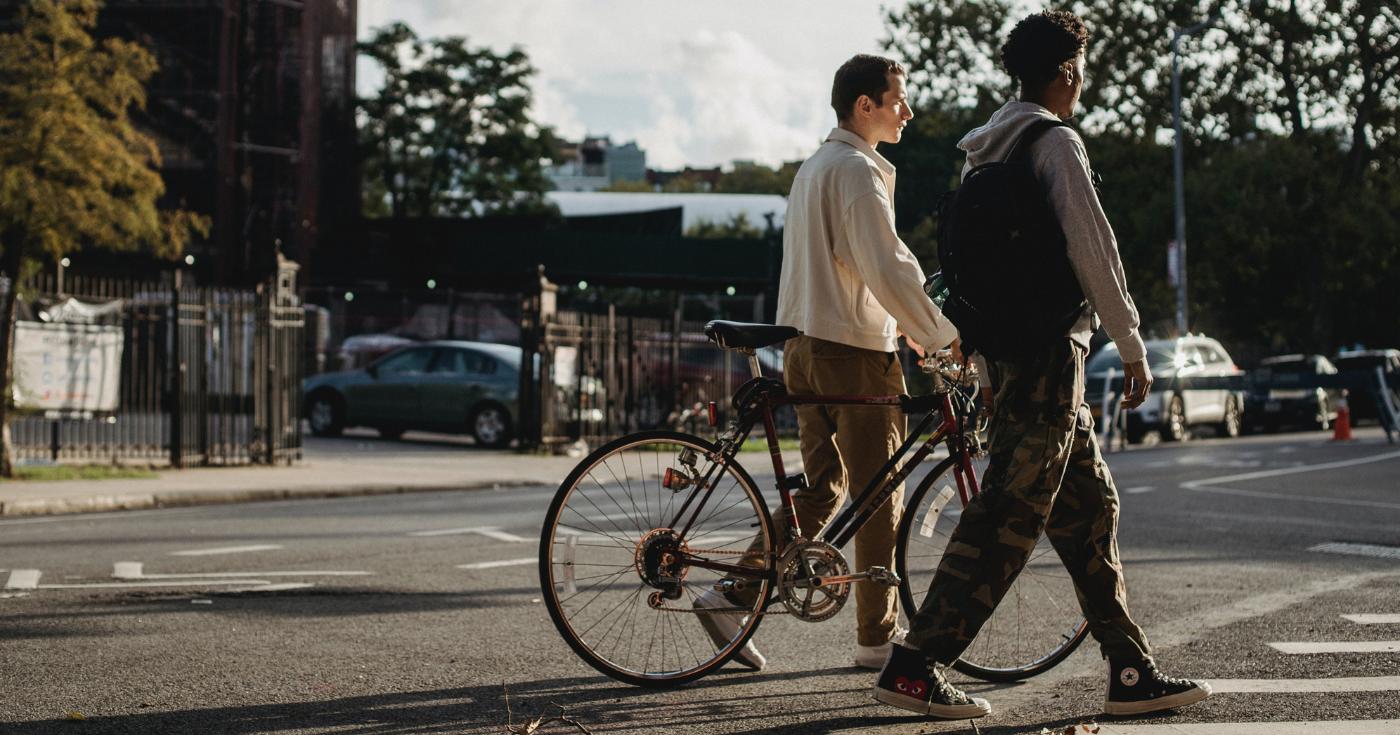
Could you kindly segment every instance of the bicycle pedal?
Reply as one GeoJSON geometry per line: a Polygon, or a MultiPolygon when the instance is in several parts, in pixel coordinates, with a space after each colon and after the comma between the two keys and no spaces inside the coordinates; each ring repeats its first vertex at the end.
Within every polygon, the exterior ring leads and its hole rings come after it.
{"type": "Polygon", "coordinates": [[[879,566],[874,566],[865,572],[866,578],[869,581],[885,587],[898,587],[901,583],[899,576],[887,568],[879,566]]]}

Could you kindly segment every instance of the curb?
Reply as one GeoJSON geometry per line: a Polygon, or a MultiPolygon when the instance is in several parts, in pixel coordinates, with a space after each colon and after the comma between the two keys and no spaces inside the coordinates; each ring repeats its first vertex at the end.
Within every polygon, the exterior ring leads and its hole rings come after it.
{"type": "Polygon", "coordinates": [[[9,518],[171,508],[291,500],[322,499],[401,494],[485,490],[512,487],[540,486],[553,484],[516,479],[512,480],[490,480],[439,485],[372,485],[329,488],[299,488],[214,491],[181,491],[111,494],[64,498],[28,498],[0,503],[0,518],[9,518]]]}

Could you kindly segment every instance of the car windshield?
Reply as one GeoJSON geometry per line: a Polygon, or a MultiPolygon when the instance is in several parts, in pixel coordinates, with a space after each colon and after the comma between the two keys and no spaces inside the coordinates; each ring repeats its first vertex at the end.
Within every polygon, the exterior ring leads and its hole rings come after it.
{"type": "Polygon", "coordinates": [[[1371,369],[1385,365],[1383,357],[1379,355],[1356,355],[1358,356],[1340,357],[1333,361],[1335,366],[1340,370],[1352,370],[1371,369]]]}
{"type": "MultiPolygon", "coordinates": [[[[1121,373],[1123,369],[1119,352],[1115,346],[1109,345],[1103,348],[1092,358],[1086,366],[1086,373],[1092,374],[1105,372],[1110,368],[1121,373]]],[[[1169,343],[1165,345],[1151,343],[1147,344],[1147,359],[1148,363],[1154,371],[1176,367],[1173,363],[1174,355],[1174,345],[1169,343]]]]}
{"type": "Polygon", "coordinates": [[[1261,367],[1269,369],[1276,373],[1299,373],[1312,374],[1316,372],[1315,367],[1311,360],[1303,359],[1288,359],[1275,361],[1266,360],[1261,363],[1261,367]]]}

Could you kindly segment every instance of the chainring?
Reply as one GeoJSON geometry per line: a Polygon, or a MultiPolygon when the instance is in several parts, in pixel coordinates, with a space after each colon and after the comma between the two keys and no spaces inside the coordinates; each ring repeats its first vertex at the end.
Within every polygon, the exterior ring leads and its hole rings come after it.
{"type": "Polygon", "coordinates": [[[808,622],[820,622],[835,616],[849,599],[851,583],[845,582],[814,587],[805,583],[812,577],[844,576],[849,574],[849,565],[839,549],[822,541],[800,541],[787,551],[779,562],[780,573],[778,587],[779,596],[783,604],[795,617],[808,622]]]}

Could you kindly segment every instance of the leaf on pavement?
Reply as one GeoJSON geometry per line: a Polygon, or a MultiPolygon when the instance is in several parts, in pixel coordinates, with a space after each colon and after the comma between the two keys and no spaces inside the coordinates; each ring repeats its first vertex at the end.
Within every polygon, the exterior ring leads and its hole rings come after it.
{"type": "Polygon", "coordinates": [[[76,711],[70,711],[66,713],[66,719],[70,721],[84,721],[88,718],[80,712],[76,711]]]}

